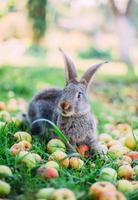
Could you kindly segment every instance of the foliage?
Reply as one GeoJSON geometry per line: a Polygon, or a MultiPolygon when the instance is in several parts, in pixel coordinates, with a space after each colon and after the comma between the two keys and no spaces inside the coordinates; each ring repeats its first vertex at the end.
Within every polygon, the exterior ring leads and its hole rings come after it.
{"type": "Polygon", "coordinates": [[[41,38],[44,36],[46,28],[46,10],[47,0],[28,0],[27,7],[28,11],[28,15],[30,19],[32,24],[33,34],[33,40],[35,44],[38,44],[41,38]]]}

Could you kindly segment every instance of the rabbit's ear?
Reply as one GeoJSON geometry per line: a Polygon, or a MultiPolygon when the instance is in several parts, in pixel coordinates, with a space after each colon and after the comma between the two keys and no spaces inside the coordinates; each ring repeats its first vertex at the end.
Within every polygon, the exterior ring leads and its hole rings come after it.
{"type": "Polygon", "coordinates": [[[84,74],[81,78],[80,81],[82,83],[86,85],[86,87],[89,83],[91,79],[95,73],[99,68],[101,66],[106,63],[108,63],[108,61],[105,61],[105,62],[91,66],[84,74]]]}
{"type": "Polygon", "coordinates": [[[63,56],[65,63],[65,74],[67,83],[70,81],[76,80],[77,76],[76,68],[75,67],[74,63],[70,57],[64,53],[62,49],[60,47],[59,49],[63,56]]]}

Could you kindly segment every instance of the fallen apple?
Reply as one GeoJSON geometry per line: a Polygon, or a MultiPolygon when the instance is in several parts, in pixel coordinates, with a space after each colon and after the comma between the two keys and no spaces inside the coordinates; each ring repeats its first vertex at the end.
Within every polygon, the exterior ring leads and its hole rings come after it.
{"type": "Polygon", "coordinates": [[[7,122],[11,122],[11,117],[9,112],[5,110],[1,111],[0,112],[0,119],[3,121],[7,122]]]}
{"type": "Polygon", "coordinates": [[[47,179],[57,178],[59,176],[58,171],[54,168],[46,168],[44,172],[44,177],[47,179]]]}
{"type": "Polygon", "coordinates": [[[59,164],[64,167],[68,167],[69,165],[69,158],[68,158],[66,153],[62,151],[58,150],[59,151],[55,151],[54,154],[53,152],[49,158],[49,160],[58,161],[59,164]]]}
{"type": "Polygon", "coordinates": [[[58,139],[53,139],[49,141],[47,145],[47,149],[49,153],[52,153],[58,150],[65,152],[66,151],[66,147],[64,143],[62,141],[58,139]]]}
{"type": "Polygon", "coordinates": [[[129,165],[122,165],[124,166],[120,166],[118,169],[118,176],[125,179],[129,179],[128,180],[133,178],[134,174],[134,172],[133,168],[129,165]]]}
{"type": "Polygon", "coordinates": [[[108,151],[109,156],[113,159],[116,159],[122,156],[127,154],[128,153],[128,149],[125,147],[121,145],[114,145],[110,147],[108,151]]]}
{"type": "Polygon", "coordinates": [[[138,152],[136,151],[132,151],[128,153],[128,156],[133,160],[138,160],[138,152]]]}
{"type": "Polygon", "coordinates": [[[121,134],[125,135],[131,133],[132,133],[132,129],[130,125],[126,124],[119,124],[117,127],[119,130],[121,134]]]}
{"type": "Polygon", "coordinates": [[[118,158],[115,162],[116,166],[119,167],[123,165],[131,165],[132,164],[132,160],[129,156],[123,155],[122,157],[118,158]]]}
{"type": "Polygon", "coordinates": [[[115,186],[111,183],[109,182],[103,181],[101,182],[97,182],[92,185],[89,190],[89,193],[90,197],[98,199],[102,193],[107,192],[113,192],[113,193],[117,191],[115,186]]]}
{"type": "Polygon", "coordinates": [[[75,157],[71,157],[69,160],[70,167],[73,169],[78,170],[82,169],[82,168],[84,164],[83,160],[79,159],[81,158],[75,157]]]}
{"type": "Polygon", "coordinates": [[[90,147],[88,145],[84,144],[80,144],[77,148],[78,153],[79,153],[84,157],[89,157],[89,152],[90,154],[89,150],[90,152],[90,147]]]}
{"type": "Polygon", "coordinates": [[[132,193],[134,189],[133,190],[133,186],[131,182],[127,180],[118,180],[117,183],[117,189],[121,192],[125,194],[127,194],[132,193]]]}
{"type": "Polygon", "coordinates": [[[12,172],[10,168],[9,167],[4,165],[0,165],[0,174],[1,178],[3,176],[12,176],[12,172]]]}
{"type": "Polygon", "coordinates": [[[0,196],[4,196],[9,194],[11,190],[11,187],[10,186],[7,182],[0,180],[0,196]]]}
{"type": "Polygon", "coordinates": [[[98,199],[99,200],[127,200],[125,196],[120,192],[116,191],[117,192],[103,192],[98,199]]]}
{"type": "Polygon", "coordinates": [[[53,161],[48,161],[45,165],[46,168],[54,168],[58,170],[59,170],[59,164],[57,162],[53,161]]]}
{"type": "Polygon", "coordinates": [[[99,179],[105,181],[113,182],[117,180],[117,173],[115,169],[108,167],[104,168],[103,168],[100,173],[99,179]]]}
{"type": "Polygon", "coordinates": [[[51,200],[76,200],[76,198],[74,194],[71,190],[64,188],[60,188],[62,189],[58,189],[54,191],[51,197],[51,200]]]}
{"type": "Polygon", "coordinates": [[[6,108],[6,106],[4,102],[0,101],[0,111],[3,110],[7,109],[6,108]]]}
{"type": "Polygon", "coordinates": [[[33,155],[32,154],[32,153],[25,151],[20,151],[18,155],[19,160],[23,163],[29,168],[31,169],[35,167],[37,163],[33,155]]]}
{"type": "Polygon", "coordinates": [[[20,132],[16,132],[14,135],[14,137],[17,142],[22,141],[28,141],[30,144],[32,142],[32,138],[30,134],[26,132],[22,131],[18,131],[20,132]]]}
{"type": "Polygon", "coordinates": [[[129,148],[130,149],[134,150],[136,148],[138,141],[138,136],[131,134],[130,134],[126,136],[125,139],[125,146],[129,148]]]}
{"type": "Polygon", "coordinates": [[[103,133],[99,135],[99,141],[103,142],[107,144],[109,142],[113,140],[113,139],[110,135],[106,133],[103,133]]]}
{"type": "Polygon", "coordinates": [[[138,165],[136,165],[133,169],[135,173],[135,174],[138,178],[138,165]]]}
{"type": "Polygon", "coordinates": [[[10,150],[13,155],[17,155],[20,151],[27,151],[31,149],[31,144],[29,142],[25,141],[21,141],[21,142],[14,144],[10,149],[10,150]]]}
{"type": "Polygon", "coordinates": [[[52,195],[55,190],[54,188],[43,188],[41,189],[37,192],[36,197],[38,199],[49,199],[52,195]]]}
{"type": "Polygon", "coordinates": [[[111,131],[110,134],[111,135],[113,139],[118,139],[120,136],[120,131],[117,129],[115,129],[111,131]]]}

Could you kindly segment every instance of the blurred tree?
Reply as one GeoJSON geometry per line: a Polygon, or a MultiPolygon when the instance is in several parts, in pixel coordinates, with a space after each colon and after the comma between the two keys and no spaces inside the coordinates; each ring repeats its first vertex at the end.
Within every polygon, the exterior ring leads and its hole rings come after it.
{"type": "Polygon", "coordinates": [[[132,46],[133,45],[136,34],[136,31],[134,26],[130,18],[131,12],[132,12],[135,1],[134,0],[130,0],[126,1],[126,7],[124,10],[124,5],[122,10],[119,6],[120,5],[117,1],[113,0],[109,0],[115,20],[114,27],[118,37],[119,43],[119,51],[121,60],[125,62],[127,64],[128,68],[128,73],[134,74],[134,70],[130,55],[130,51],[132,46]]]}
{"type": "Polygon", "coordinates": [[[28,14],[29,17],[31,21],[33,32],[33,42],[34,44],[39,46],[41,39],[44,35],[45,34],[46,26],[46,12],[47,0],[28,0],[27,6],[28,14]]]}

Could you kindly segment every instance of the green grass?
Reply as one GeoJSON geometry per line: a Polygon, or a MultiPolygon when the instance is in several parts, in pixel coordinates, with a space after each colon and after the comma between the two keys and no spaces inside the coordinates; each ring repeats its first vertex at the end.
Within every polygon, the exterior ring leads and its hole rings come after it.
{"type": "MultiPolygon", "coordinates": [[[[13,177],[4,179],[10,184],[12,189],[8,199],[12,199],[35,200],[35,194],[39,188],[48,187],[52,187],[57,188],[66,187],[74,191],[78,200],[88,200],[88,190],[92,183],[98,180],[100,169],[106,166],[110,166],[114,167],[114,163],[111,159],[109,163],[105,163],[97,157],[94,161],[96,168],[91,168],[91,159],[84,159],[84,168],[80,171],[75,171],[71,169],[60,169],[60,176],[56,179],[46,181],[37,174],[36,171],[39,165],[34,169],[30,170],[24,165],[19,162],[18,158],[12,156],[9,149],[15,143],[13,136],[16,131],[21,130],[13,123],[8,123],[5,127],[0,129],[0,164],[8,165],[12,169],[13,177]]],[[[131,86],[135,91],[136,85],[135,81],[137,78],[132,81],[127,77],[121,78],[122,81],[115,81],[119,79],[114,77],[113,76],[112,80],[104,77],[104,82],[102,82],[101,76],[99,85],[94,84],[94,87],[90,88],[90,95],[93,94],[90,98],[91,107],[98,120],[98,128],[100,133],[104,132],[104,125],[107,123],[112,123],[116,124],[120,122],[126,122],[130,124],[135,128],[138,128],[138,121],[136,117],[136,113],[129,110],[129,106],[133,103],[133,99],[123,93],[124,89],[131,86]],[[128,105],[127,112],[124,105],[128,105]]],[[[64,73],[62,69],[49,67],[20,67],[0,66],[0,101],[4,101],[6,102],[12,97],[17,98],[21,97],[29,101],[32,97],[42,86],[46,85],[60,87],[64,87],[64,73]]],[[[46,143],[45,138],[41,138],[33,135],[32,151],[39,154],[46,162],[49,156],[46,150],[46,143]]],[[[136,192],[128,197],[129,200],[134,200],[138,199],[138,193],[136,192]]],[[[29,130],[25,128],[24,130],[29,130]]]]}

